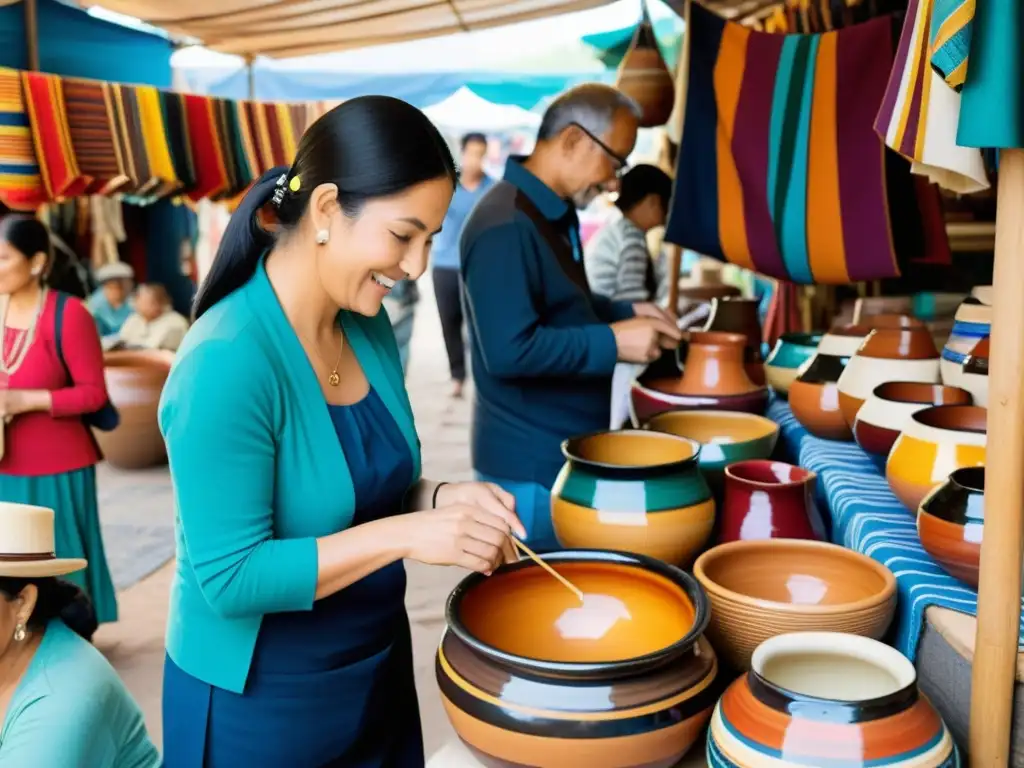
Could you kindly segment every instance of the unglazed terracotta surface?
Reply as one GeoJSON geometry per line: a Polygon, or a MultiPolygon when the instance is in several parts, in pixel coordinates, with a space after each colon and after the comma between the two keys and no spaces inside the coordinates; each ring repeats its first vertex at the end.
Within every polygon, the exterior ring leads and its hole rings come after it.
{"type": "Polygon", "coordinates": [[[917,382],[891,381],[876,387],[863,406],[859,409],[853,429],[855,440],[865,452],[883,460],[887,458],[892,446],[914,413],[936,405],[972,405],[971,393],[961,388],[917,382]]]}
{"type": "Polygon", "coordinates": [[[958,405],[944,405],[929,408],[914,413],[893,445],[886,464],[886,476],[892,491],[909,510],[916,510],[927,493],[936,485],[942,482],[959,467],[984,466],[986,450],[987,410],[978,406],[958,405]]]}
{"type": "Polygon", "coordinates": [[[942,360],[940,365],[943,384],[967,388],[962,381],[963,373],[962,367],[966,357],[980,340],[990,335],[992,319],[992,307],[972,295],[959,306],[955,315],[953,329],[941,353],[942,360]]]}
{"type": "Polygon", "coordinates": [[[796,378],[799,368],[814,355],[824,334],[789,333],[780,337],[765,362],[765,371],[767,382],[775,392],[784,397],[788,395],[789,387],[796,378]]]}
{"type": "Polygon", "coordinates": [[[711,313],[703,329],[705,331],[717,331],[741,334],[746,338],[744,354],[744,366],[750,380],[758,386],[766,383],[764,366],[761,352],[762,332],[759,314],[759,299],[728,297],[713,299],[711,313]]]}
{"type": "Polygon", "coordinates": [[[961,373],[961,385],[973,395],[975,404],[986,408],[988,404],[990,341],[990,337],[985,335],[973,348],[964,360],[961,373]]]}
{"type": "Polygon", "coordinates": [[[700,443],[699,466],[706,477],[715,474],[720,475],[728,464],[749,459],[760,459],[769,457],[774,449],[779,435],[779,425],[764,416],[737,412],[704,410],[667,412],[654,417],[646,425],[649,429],[685,437],[700,443]]]}
{"type": "Polygon", "coordinates": [[[112,405],[119,411],[120,425],[110,432],[92,430],[103,455],[111,465],[124,469],[140,469],[160,464],[166,460],[165,444],[159,430],[157,414],[160,396],[174,359],[173,353],[154,351],[113,351],[104,355],[106,385],[112,405]]]}
{"type": "Polygon", "coordinates": [[[787,463],[762,460],[749,460],[730,464],[725,470],[725,494],[720,519],[719,542],[783,538],[825,540],[825,529],[814,500],[816,473],[787,463]]]}
{"type": "Polygon", "coordinates": [[[558,541],[567,548],[613,549],[643,554],[677,565],[687,565],[707,542],[713,528],[715,507],[710,489],[698,468],[699,443],[685,438],[649,430],[624,430],[598,433],[568,440],[562,445],[566,461],[556,480],[551,493],[553,526],[558,541]]]}
{"type": "Polygon", "coordinates": [[[848,426],[853,427],[857,413],[876,387],[888,381],[918,381],[928,383],[939,383],[939,353],[927,328],[921,326],[902,329],[875,329],[867,336],[856,353],[849,360],[838,381],[840,409],[848,426]]]}
{"type": "Polygon", "coordinates": [[[896,585],[894,576],[886,567],[863,555],[825,542],[788,539],[737,541],[713,547],[698,558],[694,566],[694,575],[705,589],[712,605],[708,637],[718,652],[738,669],[748,669],[753,650],[766,639],[791,631],[840,631],[876,638],[882,637],[891,622],[896,607],[896,585]]]}
{"type": "Polygon", "coordinates": [[[815,355],[800,368],[796,379],[789,387],[789,404],[797,421],[813,435],[831,440],[849,440],[853,435],[840,410],[838,381],[850,357],[854,355],[872,328],[861,325],[846,325],[834,329],[824,335],[815,355]]]}
{"type": "Polygon", "coordinates": [[[985,513],[984,494],[986,470],[982,467],[956,469],[945,482],[934,489],[923,501],[918,511],[917,524],[920,541],[925,550],[951,575],[975,588],[978,586],[978,577],[985,513]]]}
{"type": "Polygon", "coordinates": [[[799,632],[778,636],[762,644],[755,653],[750,672],[732,684],[717,705],[712,719],[707,748],[709,767],[762,768],[801,766],[860,768],[871,766],[899,768],[958,768],[961,762],[951,735],[930,702],[918,691],[915,666],[897,651],[875,640],[840,633],[799,632]]]}
{"type": "Polygon", "coordinates": [[[545,610],[549,597],[559,600],[544,582],[553,581],[529,560],[501,568],[491,577],[471,574],[451,593],[446,612],[448,626],[437,653],[436,670],[442,703],[458,735],[486,765],[540,768],[640,768],[673,766],[696,741],[708,719],[718,693],[716,656],[702,634],[709,613],[705,595],[691,577],[663,563],[622,553],[577,551],[544,555],[548,563],[597,589],[606,589],[636,613],[625,617],[599,609],[585,624],[595,629],[587,640],[561,640],[564,614],[545,610]],[[510,637],[533,656],[519,656],[508,651],[510,637]],[[594,661],[600,646],[614,661],[594,661]],[[606,629],[610,622],[622,622],[622,632],[606,629]],[[614,644],[601,637],[620,636],[623,644],[614,644]],[[496,646],[478,636],[478,632],[498,641],[496,646]],[[573,651],[581,649],[584,655],[573,659],[573,651]],[[533,587],[542,590],[530,600],[533,587]],[[538,628],[542,639],[530,636],[538,628]],[[529,608],[536,602],[541,613],[529,608]],[[552,650],[558,659],[546,658],[552,650]]]}

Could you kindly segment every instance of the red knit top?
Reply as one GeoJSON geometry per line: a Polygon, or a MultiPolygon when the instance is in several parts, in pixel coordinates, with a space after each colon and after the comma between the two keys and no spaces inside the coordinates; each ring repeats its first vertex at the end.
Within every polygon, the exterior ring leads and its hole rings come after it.
{"type": "MultiPolygon", "coordinates": [[[[7,426],[4,456],[0,463],[0,474],[31,476],[63,473],[93,465],[102,459],[89,429],[82,420],[82,415],[98,411],[107,401],[102,347],[93,318],[78,299],[67,297],[63,313],[62,343],[64,359],[73,381],[69,381],[57,353],[55,327],[56,292],[49,291],[39,322],[34,341],[18,371],[11,378],[0,371],[0,388],[35,390],[45,389],[52,391],[52,408],[50,412],[32,412],[15,416],[7,426]]],[[[9,355],[15,342],[24,331],[7,329],[3,342],[5,353],[9,355]]]]}

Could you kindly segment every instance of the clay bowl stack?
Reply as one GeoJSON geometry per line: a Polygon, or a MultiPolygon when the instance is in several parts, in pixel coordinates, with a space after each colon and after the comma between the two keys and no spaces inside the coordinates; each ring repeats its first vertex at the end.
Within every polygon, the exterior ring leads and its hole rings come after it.
{"type": "Polygon", "coordinates": [[[987,410],[978,406],[960,405],[943,405],[933,407],[914,413],[891,449],[886,465],[886,476],[892,491],[909,510],[917,510],[923,499],[934,486],[945,481],[950,474],[961,467],[985,466],[987,430],[987,410]]]}
{"type": "Polygon", "coordinates": [[[986,299],[990,300],[990,292],[983,287],[972,292],[972,296],[966,299],[958,308],[955,315],[953,329],[942,351],[941,369],[942,381],[945,385],[965,387],[962,381],[963,374],[962,367],[965,359],[981,339],[990,335],[992,316],[992,308],[986,299]]]}
{"type": "Polygon", "coordinates": [[[544,559],[585,593],[583,602],[529,559],[502,568],[489,577],[474,573],[464,579],[451,594],[446,607],[447,627],[437,652],[435,668],[442,704],[457,734],[486,765],[547,767],[632,768],[675,765],[700,736],[715,703],[718,666],[714,652],[702,635],[710,614],[705,594],[692,577],[657,560],[623,553],[577,551],[546,554],[544,559]]]}
{"type": "Polygon", "coordinates": [[[913,414],[936,405],[972,405],[971,393],[963,389],[919,382],[890,381],[876,387],[866,402],[858,411],[853,430],[856,442],[867,453],[884,464],[893,445],[913,414]]]}
{"type": "Polygon", "coordinates": [[[911,327],[895,329],[875,329],[867,336],[855,355],[851,357],[837,383],[840,407],[844,420],[852,431],[858,411],[877,386],[888,381],[906,381],[932,383],[939,383],[939,354],[930,333],[923,324],[918,323],[911,327]]]}
{"type": "Polygon", "coordinates": [[[682,437],[646,430],[601,431],[568,440],[561,446],[566,460],[551,491],[552,521],[557,540],[566,548],[614,549],[646,555],[677,565],[688,565],[707,543],[714,525],[715,507],[710,488],[698,469],[699,443],[682,437]]]}
{"type": "Polygon", "coordinates": [[[915,666],[898,651],[872,639],[839,633],[795,632],[767,640],[754,652],[751,671],[733,683],[719,701],[712,718],[707,747],[708,764],[714,768],[773,768],[777,766],[839,766],[855,768],[959,768],[960,762],[951,734],[930,702],[918,690],[915,666]]]}
{"type": "Polygon", "coordinates": [[[987,407],[988,401],[990,342],[990,338],[986,336],[975,345],[962,364],[961,386],[973,395],[975,403],[983,407],[987,407]]]}
{"type": "Polygon", "coordinates": [[[985,513],[984,494],[986,470],[982,467],[958,468],[949,478],[926,496],[918,510],[917,527],[922,546],[949,574],[977,589],[985,513]]]}
{"type": "Polygon", "coordinates": [[[824,334],[788,333],[780,337],[765,362],[765,374],[769,386],[780,396],[787,397],[789,388],[796,377],[801,366],[814,355],[824,334]]]}
{"type": "Polygon", "coordinates": [[[787,632],[800,631],[830,631],[845,632],[877,639],[883,636],[893,617],[896,604],[896,585],[894,576],[886,567],[868,557],[829,543],[803,540],[774,539],[755,541],[736,541],[713,547],[698,558],[693,572],[710,599],[712,615],[707,634],[718,653],[737,669],[748,670],[752,652],[763,641],[787,632]]]}
{"type": "Polygon", "coordinates": [[[845,325],[833,329],[823,337],[814,356],[803,365],[789,388],[789,404],[797,421],[812,434],[825,439],[848,440],[853,436],[839,408],[839,395],[837,383],[848,361],[855,353],[872,329],[862,325],[845,325]]]}

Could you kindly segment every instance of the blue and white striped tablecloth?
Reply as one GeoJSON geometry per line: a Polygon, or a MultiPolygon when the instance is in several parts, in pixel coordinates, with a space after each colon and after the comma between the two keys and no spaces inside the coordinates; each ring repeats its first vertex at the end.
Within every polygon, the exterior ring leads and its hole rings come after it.
{"type": "MultiPolygon", "coordinates": [[[[788,405],[777,399],[769,407],[767,415],[780,425],[783,442],[798,463],[818,474],[819,489],[827,504],[832,523],[832,539],[836,543],[869,556],[887,566],[897,576],[898,600],[894,646],[913,661],[922,629],[926,607],[936,605],[972,615],[977,612],[977,592],[946,574],[922,548],[918,539],[915,517],[892,493],[882,471],[856,444],[824,440],[810,435],[795,419],[788,405]]],[[[1022,621],[1021,636],[1024,649],[1024,621],[1022,621]]]]}

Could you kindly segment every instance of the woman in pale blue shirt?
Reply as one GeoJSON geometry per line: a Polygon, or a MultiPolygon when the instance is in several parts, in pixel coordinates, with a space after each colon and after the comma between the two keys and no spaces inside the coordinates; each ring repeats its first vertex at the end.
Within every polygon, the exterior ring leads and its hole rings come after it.
{"type": "Polygon", "coordinates": [[[141,711],[105,658],[76,631],[89,630],[75,626],[73,606],[78,588],[57,578],[85,568],[86,560],[54,558],[53,510],[0,502],[0,599],[0,765],[15,768],[158,768],[163,762],[148,736],[141,711]]]}
{"type": "Polygon", "coordinates": [[[234,212],[194,308],[195,319],[163,390],[159,419],[167,445],[176,501],[177,564],[170,602],[163,696],[165,763],[169,768],[268,768],[330,766],[345,768],[422,768],[425,764],[405,604],[404,558],[489,572],[515,555],[509,532],[525,535],[509,494],[487,483],[438,483],[422,479],[419,446],[395,336],[382,302],[399,281],[421,277],[455,186],[455,164],[441,135],[419,110],[395,98],[372,96],[347,100],[306,129],[292,167],[275,169],[256,182],[234,212]],[[272,234],[257,215],[264,209],[277,220],[272,234]]]}

